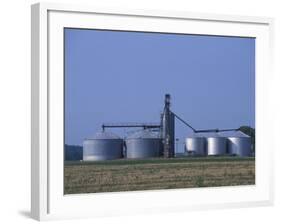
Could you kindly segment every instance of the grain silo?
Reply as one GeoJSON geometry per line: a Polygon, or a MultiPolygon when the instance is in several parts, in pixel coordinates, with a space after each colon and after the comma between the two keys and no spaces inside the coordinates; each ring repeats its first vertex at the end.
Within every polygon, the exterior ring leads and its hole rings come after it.
{"type": "Polygon", "coordinates": [[[226,138],[229,140],[227,141],[228,147],[228,152],[230,155],[234,155],[243,157],[250,156],[251,154],[251,137],[247,135],[240,131],[238,131],[236,132],[227,134],[230,136],[226,138]]]}
{"type": "Polygon", "coordinates": [[[207,155],[210,156],[225,155],[227,152],[227,138],[224,137],[217,134],[218,133],[213,133],[208,136],[206,136],[207,142],[207,155]]]}
{"type": "Polygon", "coordinates": [[[152,132],[148,130],[142,130],[134,133],[128,136],[125,141],[126,151],[126,157],[129,158],[144,158],[159,157],[161,146],[161,138],[159,138],[159,134],[157,133],[152,132]]]}
{"type": "Polygon", "coordinates": [[[112,133],[102,131],[104,132],[99,132],[97,133],[92,137],[84,140],[83,145],[83,160],[88,161],[110,160],[122,158],[123,152],[123,139],[120,138],[116,135],[112,133]]]}
{"type": "Polygon", "coordinates": [[[188,155],[197,156],[202,156],[206,155],[206,138],[197,134],[198,135],[194,134],[193,135],[186,138],[185,143],[185,149],[188,155]]]}

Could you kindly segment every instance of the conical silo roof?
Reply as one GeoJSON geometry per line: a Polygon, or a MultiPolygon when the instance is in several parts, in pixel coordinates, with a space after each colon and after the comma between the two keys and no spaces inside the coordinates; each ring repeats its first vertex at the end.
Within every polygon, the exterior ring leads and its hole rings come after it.
{"type": "Polygon", "coordinates": [[[203,133],[196,133],[194,132],[190,134],[186,137],[189,138],[199,138],[202,137],[200,138],[205,137],[203,133]]]}
{"type": "Polygon", "coordinates": [[[122,139],[119,136],[114,133],[110,132],[101,131],[96,133],[92,136],[91,136],[88,138],[86,139],[96,139],[94,140],[103,139],[122,139]]]}
{"type": "Polygon", "coordinates": [[[225,137],[250,137],[250,136],[246,134],[239,130],[238,131],[234,131],[224,132],[219,133],[220,136],[225,137]]]}
{"type": "Polygon", "coordinates": [[[127,139],[152,139],[159,138],[159,133],[157,132],[153,132],[149,130],[145,129],[147,130],[140,130],[133,133],[127,136],[127,139]]]}
{"type": "Polygon", "coordinates": [[[205,133],[199,133],[203,136],[202,137],[210,138],[223,137],[221,136],[216,132],[207,132],[205,133]]]}

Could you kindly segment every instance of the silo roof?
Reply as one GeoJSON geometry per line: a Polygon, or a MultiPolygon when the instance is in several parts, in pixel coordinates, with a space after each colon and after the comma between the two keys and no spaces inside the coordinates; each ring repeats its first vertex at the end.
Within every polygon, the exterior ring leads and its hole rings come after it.
{"type": "Polygon", "coordinates": [[[228,131],[226,132],[210,132],[202,133],[204,132],[193,133],[187,136],[189,138],[204,137],[208,138],[209,137],[251,137],[246,134],[240,131],[228,131]]]}
{"type": "Polygon", "coordinates": [[[95,133],[94,135],[86,139],[97,139],[95,140],[102,139],[119,139],[121,138],[117,135],[111,132],[100,131],[100,132],[95,133]]]}
{"type": "Polygon", "coordinates": [[[191,133],[191,134],[186,137],[188,138],[196,138],[205,137],[203,133],[196,133],[195,132],[191,133]]]}
{"type": "Polygon", "coordinates": [[[159,133],[157,132],[153,132],[149,130],[140,130],[138,131],[137,131],[133,133],[128,136],[127,135],[127,139],[134,139],[138,138],[145,139],[150,139],[159,138],[159,133]]]}
{"type": "Polygon", "coordinates": [[[217,132],[207,132],[205,133],[201,133],[202,136],[207,138],[218,137],[222,137],[224,136],[220,136],[217,132]]]}
{"type": "Polygon", "coordinates": [[[210,132],[208,133],[204,133],[204,136],[207,138],[213,138],[224,137],[222,136],[217,132],[210,132]]]}
{"type": "Polygon", "coordinates": [[[239,130],[239,131],[222,132],[221,131],[220,136],[227,137],[250,137],[250,136],[246,134],[239,130]]]}

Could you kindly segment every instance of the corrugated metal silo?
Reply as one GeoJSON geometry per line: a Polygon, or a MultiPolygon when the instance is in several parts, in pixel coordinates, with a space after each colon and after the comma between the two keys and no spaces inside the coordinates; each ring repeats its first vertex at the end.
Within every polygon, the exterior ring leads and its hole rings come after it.
{"type": "Polygon", "coordinates": [[[251,137],[239,131],[229,136],[231,137],[228,137],[228,150],[229,154],[243,157],[250,156],[251,154],[251,137]]]}
{"type": "Polygon", "coordinates": [[[98,132],[92,137],[84,140],[83,145],[83,160],[88,161],[92,161],[109,160],[122,158],[123,152],[123,139],[112,133],[106,132],[98,132]]]}
{"type": "Polygon", "coordinates": [[[142,158],[159,157],[161,145],[161,139],[157,134],[152,132],[148,130],[143,130],[134,133],[127,137],[125,141],[126,149],[126,157],[129,158],[142,158]]]}
{"type": "Polygon", "coordinates": [[[216,156],[217,155],[224,155],[228,152],[226,151],[227,147],[227,138],[220,136],[217,134],[213,134],[207,137],[207,154],[211,156],[212,155],[216,156]]]}
{"type": "Polygon", "coordinates": [[[190,155],[195,155],[202,156],[206,155],[206,138],[204,137],[197,136],[193,136],[191,137],[187,137],[185,141],[185,146],[186,152],[190,155]]]}

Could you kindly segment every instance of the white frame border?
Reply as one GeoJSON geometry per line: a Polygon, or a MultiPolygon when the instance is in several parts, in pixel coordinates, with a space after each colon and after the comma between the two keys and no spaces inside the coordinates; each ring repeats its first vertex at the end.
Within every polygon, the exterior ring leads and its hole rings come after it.
{"type": "MultiPolygon", "coordinates": [[[[49,202],[49,183],[50,177],[48,171],[48,164],[49,159],[48,146],[49,131],[48,124],[49,117],[48,116],[49,107],[48,96],[49,87],[48,72],[48,11],[64,11],[88,13],[95,13],[111,15],[127,15],[147,17],[170,18],[175,18],[206,21],[221,21],[238,23],[263,24],[269,26],[270,49],[269,68],[271,71],[273,56],[273,26],[274,22],[272,18],[267,18],[243,16],[237,16],[183,12],[177,12],[145,10],[104,9],[88,6],[68,5],[60,4],[38,3],[32,6],[31,14],[32,16],[31,26],[32,30],[31,36],[32,46],[32,64],[31,69],[32,77],[32,106],[31,110],[32,122],[32,126],[31,176],[31,213],[32,217],[38,220],[43,220],[56,218],[69,218],[64,216],[54,216],[50,214],[48,206],[49,202]]],[[[184,211],[188,209],[202,209],[232,207],[243,207],[265,205],[269,205],[273,204],[273,155],[271,157],[271,170],[269,196],[268,200],[262,201],[257,201],[245,203],[235,203],[206,205],[184,208],[180,209],[176,207],[170,211],[184,211]]],[[[148,210],[142,212],[148,213],[148,210]]],[[[79,216],[85,216],[85,213],[79,216]]]]}

